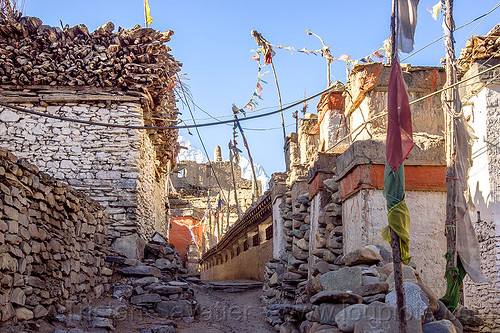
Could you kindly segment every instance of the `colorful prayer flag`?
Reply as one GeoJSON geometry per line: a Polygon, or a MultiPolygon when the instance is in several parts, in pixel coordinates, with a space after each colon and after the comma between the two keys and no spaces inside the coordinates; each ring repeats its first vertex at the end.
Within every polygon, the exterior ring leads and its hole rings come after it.
{"type": "Polygon", "coordinates": [[[442,2],[440,1],[433,6],[427,8],[427,11],[431,13],[434,20],[437,20],[438,16],[442,6],[442,2]]]}
{"type": "Polygon", "coordinates": [[[151,24],[152,24],[153,20],[152,16],[150,14],[150,8],[148,2],[148,0],[144,0],[145,12],[146,21],[148,25],[151,24]]]}
{"type": "Polygon", "coordinates": [[[408,96],[400,65],[396,59],[394,59],[392,69],[390,74],[388,90],[388,121],[386,153],[386,159],[392,171],[395,171],[404,161],[414,145],[412,134],[412,127],[411,114],[408,96]]]}
{"type": "Polygon", "coordinates": [[[399,236],[402,262],[407,265],[412,257],[409,254],[409,237],[410,217],[408,209],[405,202],[405,194],[404,161],[414,145],[412,135],[412,130],[411,115],[408,96],[401,69],[397,60],[398,59],[394,59],[389,80],[388,91],[388,118],[386,148],[386,162],[384,178],[384,195],[387,201],[388,217],[388,226],[382,230],[382,238],[391,243],[391,229],[399,236]]]}

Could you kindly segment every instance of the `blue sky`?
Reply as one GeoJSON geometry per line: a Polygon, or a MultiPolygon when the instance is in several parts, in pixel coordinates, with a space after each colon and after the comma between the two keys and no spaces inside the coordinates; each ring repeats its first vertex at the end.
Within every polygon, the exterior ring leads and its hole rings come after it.
{"type": "MultiPolygon", "coordinates": [[[[188,84],[196,104],[215,117],[231,115],[231,104],[242,107],[248,102],[255,88],[258,64],[250,58],[256,45],[249,32],[254,29],[262,33],[265,38],[273,44],[318,50],[322,45],[316,37],[307,35],[305,31],[309,29],[322,37],[331,50],[334,58],[347,53],[352,59],[361,58],[379,49],[389,34],[391,4],[390,0],[362,1],[299,1],[295,0],[251,1],[184,0],[180,1],[149,0],[153,22],[151,27],[160,30],[171,30],[175,32],[169,45],[175,58],[183,63],[182,72],[186,74],[188,84]]],[[[78,1],[74,0],[25,0],[25,15],[40,17],[46,25],[60,26],[60,21],[71,26],[82,23],[92,31],[110,20],[117,27],[130,28],[137,24],[144,25],[143,0],[78,1]]],[[[326,88],[326,63],[322,57],[277,49],[274,61],[282,96],[283,103],[296,101],[319,92],[326,88]]],[[[268,174],[284,170],[283,139],[279,115],[243,122],[255,162],[263,165],[268,174]]],[[[441,16],[435,22],[426,9],[435,4],[438,0],[421,0],[418,10],[418,23],[415,41],[415,50],[442,35],[441,16]]],[[[459,26],[488,11],[498,4],[497,0],[455,1],[455,23],[459,26]]],[[[232,137],[232,126],[220,125],[199,130],[211,156],[216,145],[221,145],[224,159],[228,155],[227,144],[232,137]]],[[[490,15],[456,32],[457,52],[465,45],[465,40],[471,31],[473,35],[485,34],[500,22],[500,8],[490,15]]],[[[440,59],[444,57],[444,48],[441,41],[406,60],[414,65],[439,65],[440,59]]],[[[271,72],[263,78],[269,83],[263,85],[263,98],[258,107],[271,107],[279,105],[273,76],[271,72]]],[[[337,60],[332,67],[333,79],[345,82],[345,63],[337,60]]],[[[285,112],[287,134],[295,130],[291,109],[285,112]]],[[[194,129],[191,136],[185,129],[180,133],[202,149],[194,129]]],[[[181,119],[190,119],[189,111],[180,105],[181,119]]],[[[194,114],[196,119],[207,119],[207,115],[196,108],[194,114]]],[[[316,100],[310,103],[309,112],[315,112],[316,100]]],[[[269,65],[263,70],[271,70],[269,65]]]]}

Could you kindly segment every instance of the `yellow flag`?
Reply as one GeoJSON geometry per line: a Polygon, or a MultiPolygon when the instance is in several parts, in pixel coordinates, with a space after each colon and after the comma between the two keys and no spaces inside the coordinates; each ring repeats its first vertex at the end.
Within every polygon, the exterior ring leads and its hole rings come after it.
{"type": "Polygon", "coordinates": [[[437,20],[439,12],[440,12],[442,4],[440,0],[439,2],[435,4],[432,8],[432,17],[435,19],[433,20],[437,20]]]}
{"type": "Polygon", "coordinates": [[[153,19],[150,14],[150,8],[148,2],[148,0],[144,0],[145,12],[146,22],[148,25],[152,23],[153,21],[153,19]]]}

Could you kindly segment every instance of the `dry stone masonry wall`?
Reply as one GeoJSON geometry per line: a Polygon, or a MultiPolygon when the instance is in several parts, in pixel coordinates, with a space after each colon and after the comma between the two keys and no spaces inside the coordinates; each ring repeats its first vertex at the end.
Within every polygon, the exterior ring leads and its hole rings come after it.
{"type": "MultiPolygon", "coordinates": [[[[177,73],[182,65],[169,54],[170,48],[164,44],[172,37],[173,31],[162,32],[137,26],[129,30],[119,28],[116,32],[113,23],[107,23],[92,33],[83,25],[60,28],[43,25],[40,19],[33,17],[8,17],[0,16],[0,95],[2,102],[58,117],[120,125],[145,126],[162,126],[175,125],[178,113],[174,92],[179,83],[177,73]]],[[[70,122],[26,114],[6,108],[0,108],[0,130],[2,146],[31,161],[43,171],[85,192],[104,206],[112,222],[108,233],[117,240],[112,245],[123,254],[132,257],[140,257],[144,243],[140,238],[150,239],[156,231],[168,236],[166,184],[167,174],[174,166],[177,153],[177,129],[159,129],[151,130],[108,127],[70,122]]]]}
{"type": "Polygon", "coordinates": [[[75,303],[98,297],[105,291],[111,270],[105,266],[107,217],[100,205],[60,182],[41,172],[36,167],[0,148],[0,281],[1,285],[0,300],[0,322],[30,320],[65,312],[75,303]]]}
{"type": "MultiPolygon", "coordinates": [[[[150,238],[156,229],[167,235],[166,220],[166,200],[164,192],[165,174],[157,173],[155,149],[150,136],[143,130],[108,128],[69,123],[49,118],[41,118],[29,115],[15,113],[9,110],[3,109],[0,114],[0,133],[2,137],[2,146],[33,162],[42,170],[86,193],[104,207],[112,223],[109,228],[110,235],[116,237],[133,235],[141,227],[140,233],[150,238]]],[[[139,125],[144,124],[140,104],[128,102],[120,105],[100,103],[91,105],[83,103],[45,106],[36,106],[32,104],[22,104],[25,107],[52,114],[62,114],[73,118],[120,124],[139,125]]]]}
{"type": "MultiPolygon", "coordinates": [[[[40,19],[33,17],[24,17],[8,18],[0,17],[0,49],[2,53],[0,60],[0,81],[8,97],[12,88],[33,86],[50,88],[63,87],[91,87],[100,92],[108,90],[121,91],[145,99],[144,112],[146,124],[160,126],[171,125],[178,115],[173,90],[179,81],[177,73],[182,65],[169,54],[170,48],[164,44],[170,40],[173,31],[160,32],[149,28],[135,27],[129,30],[119,29],[115,32],[113,23],[109,22],[102,26],[92,33],[82,24],[72,27],[67,26],[63,29],[43,25],[40,19]]],[[[167,167],[164,159],[175,157],[177,132],[165,129],[152,133],[162,169],[167,167]]],[[[74,102],[74,92],[66,90],[61,98],[69,102],[74,102]]],[[[45,103],[42,96],[33,94],[25,100],[45,103]]],[[[18,102],[18,92],[11,96],[3,102],[18,102]]],[[[83,100],[95,100],[97,96],[83,96],[83,100]]]]}

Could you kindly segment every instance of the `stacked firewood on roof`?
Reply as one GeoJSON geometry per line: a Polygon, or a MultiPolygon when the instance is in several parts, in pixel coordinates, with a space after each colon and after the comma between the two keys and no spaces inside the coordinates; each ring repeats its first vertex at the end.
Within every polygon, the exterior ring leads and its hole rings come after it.
{"type": "Polygon", "coordinates": [[[461,73],[467,72],[475,60],[486,60],[496,58],[500,58],[500,24],[497,24],[486,36],[472,36],[466,43],[465,48],[461,50],[460,57],[458,60],[458,66],[461,73]]]}
{"type": "MultiPolygon", "coordinates": [[[[170,48],[165,45],[173,34],[171,30],[164,32],[138,26],[128,30],[120,28],[114,33],[115,25],[109,22],[90,33],[85,25],[81,24],[76,26],[60,28],[43,25],[41,19],[34,17],[24,17],[19,14],[8,16],[0,13],[0,85],[5,86],[61,86],[94,88],[108,91],[114,90],[144,97],[148,100],[147,112],[152,111],[146,121],[147,126],[166,126],[173,125],[178,113],[173,90],[178,83],[177,74],[182,64],[169,54],[170,48]]],[[[155,131],[154,139],[158,147],[162,145],[171,146],[170,141],[176,141],[177,131],[155,131]]],[[[170,148],[164,152],[169,158],[175,158],[173,150],[170,148]]]]}

